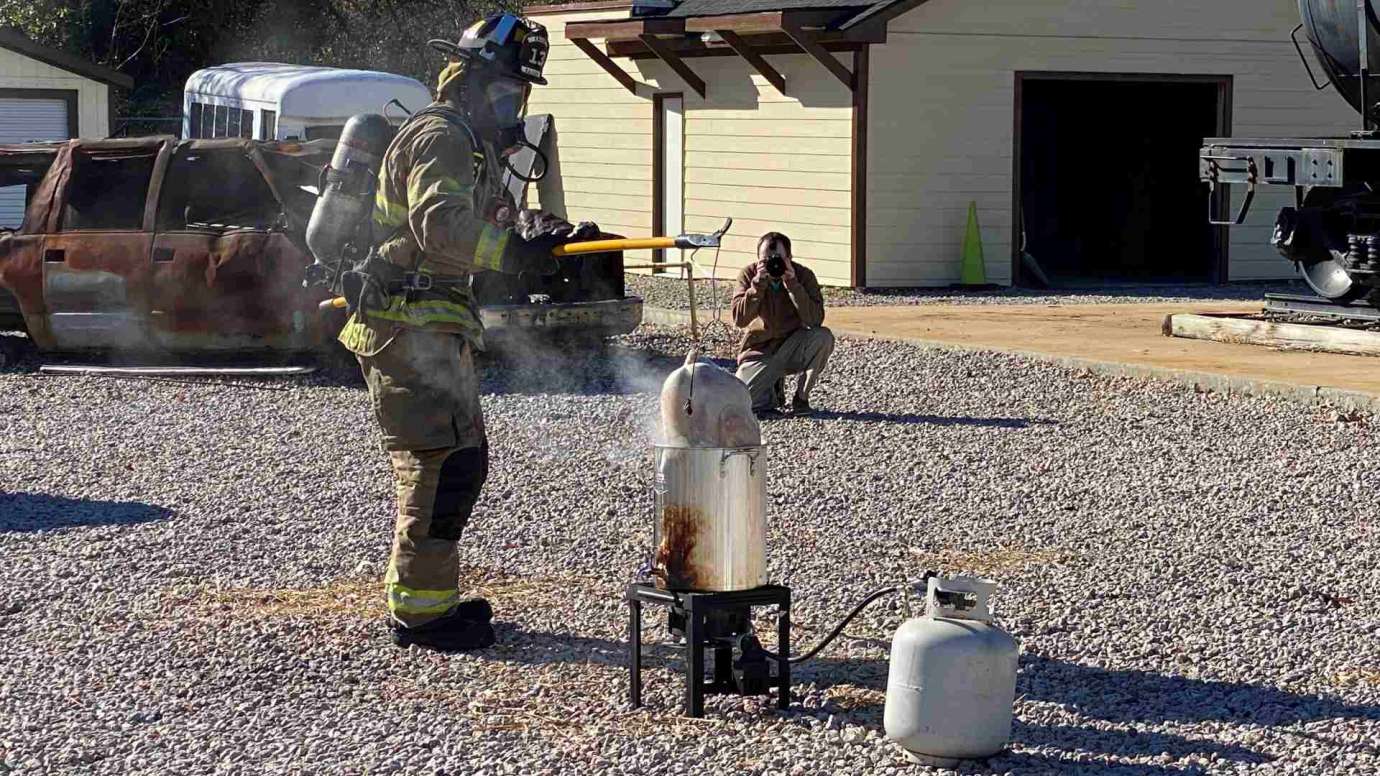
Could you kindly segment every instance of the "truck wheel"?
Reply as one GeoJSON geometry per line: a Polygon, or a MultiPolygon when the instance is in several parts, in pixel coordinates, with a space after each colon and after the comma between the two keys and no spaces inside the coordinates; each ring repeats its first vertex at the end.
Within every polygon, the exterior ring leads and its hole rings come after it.
{"type": "Polygon", "coordinates": [[[0,370],[17,369],[22,365],[29,349],[27,340],[20,337],[10,336],[0,336],[0,370]]]}

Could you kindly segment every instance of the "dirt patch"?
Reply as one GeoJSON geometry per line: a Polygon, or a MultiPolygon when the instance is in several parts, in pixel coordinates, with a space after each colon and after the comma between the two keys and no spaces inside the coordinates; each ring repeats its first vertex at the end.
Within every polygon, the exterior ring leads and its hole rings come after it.
{"type": "MultiPolygon", "coordinates": [[[[381,620],[387,617],[382,581],[375,577],[352,577],[333,580],[319,587],[305,588],[220,588],[201,586],[176,588],[168,593],[179,605],[200,616],[228,616],[234,619],[258,620],[296,618],[338,620],[344,619],[381,620]]],[[[536,604],[557,595],[568,596],[574,593],[609,595],[612,591],[597,580],[574,577],[522,577],[480,567],[461,567],[458,587],[468,595],[476,595],[503,601],[505,606],[517,609],[536,604]]]]}
{"type": "Polygon", "coordinates": [[[1342,687],[1371,686],[1380,688],[1380,670],[1372,669],[1360,669],[1358,670],[1338,672],[1331,677],[1333,684],[1342,687]]]}
{"type": "Polygon", "coordinates": [[[826,697],[839,707],[849,712],[874,709],[884,706],[885,700],[885,691],[845,684],[829,687],[826,692],[826,697]]]}
{"type": "Polygon", "coordinates": [[[1037,549],[1013,547],[1001,547],[982,551],[944,550],[932,552],[916,548],[911,550],[923,568],[945,574],[973,573],[983,576],[999,576],[1019,571],[1032,566],[1064,565],[1075,559],[1071,552],[1054,549],[1037,549]]]}

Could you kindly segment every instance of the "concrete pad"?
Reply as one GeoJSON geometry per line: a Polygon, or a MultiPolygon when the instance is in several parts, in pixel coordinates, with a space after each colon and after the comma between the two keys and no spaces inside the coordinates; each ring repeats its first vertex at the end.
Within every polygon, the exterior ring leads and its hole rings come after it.
{"type": "Polygon", "coordinates": [[[1276,350],[1262,347],[1166,337],[1161,333],[1165,317],[1170,314],[1216,312],[1259,312],[1261,303],[1182,304],[992,305],[925,305],[890,307],[835,307],[827,309],[826,324],[838,334],[1019,354],[1107,373],[1172,380],[1212,390],[1260,395],[1278,395],[1311,402],[1323,401],[1348,408],[1380,411],[1380,362],[1372,357],[1276,350]]]}

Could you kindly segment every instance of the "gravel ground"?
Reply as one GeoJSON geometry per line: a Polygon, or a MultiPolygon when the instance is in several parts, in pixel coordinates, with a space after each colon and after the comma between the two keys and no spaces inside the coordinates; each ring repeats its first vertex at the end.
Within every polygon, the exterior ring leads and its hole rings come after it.
{"type": "MultiPolygon", "coordinates": [[[[1051,304],[1140,303],[1169,303],[1193,301],[1260,301],[1265,293],[1312,293],[1300,282],[1261,282],[1218,285],[1161,285],[1092,287],[1084,289],[1035,290],[1004,287],[984,290],[967,290],[951,288],[880,288],[860,290],[837,288],[824,288],[826,306],[916,305],[921,304],[1051,304]]],[[[645,275],[625,274],[627,294],[642,297],[648,306],[672,309],[688,309],[687,283],[683,280],[645,275]]],[[[712,306],[715,300],[726,306],[731,299],[735,283],[730,279],[714,281],[703,280],[696,283],[697,306],[712,306]]]]}
{"type": "MultiPolygon", "coordinates": [[[[669,331],[642,329],[601,360],[545,354],[535,363],[489,365],[483,398],[493,440],[493,474],[462,548],[466,582],[492,595],[501,619],[499,646],[483,653],[449,656],[388,645],[377,591],[391,525],[391,487],[362,385],[350,374],[226,386],[0,373],[0,553],[8,578],[0,601],[0,773],[737,773],[824,774],[915,773],[880,736],[887,646],[901,615],[893,601],[870,610],[843,639],[797,672],[793,709],[778,714],[762,699],[712,698],[704,721],[677,717],[679,653],[666,644],[652,646],[645,710],[626,707],[621,588],[648,551],[651,474],[646,436],[657,382],[682,358],[687,342],[669,331]]],[[[963,766],[962,773],[1380,773],[1380,543],[1375,518],[1377,429],[1367,417],[1082,373],[1010,356],[933,350],[903,344],[842,340],[818,396],[820,418],[769,423],[773,579],[795,587],[798,646],[810,645],[866,591],[932,570],[986,573],[1001,583],[998,619],[1023,645],[1013,742],[1007,754],[963,766]]],[[[652,617],[647,637],[660,640],[663,623],[652,617]]]]}

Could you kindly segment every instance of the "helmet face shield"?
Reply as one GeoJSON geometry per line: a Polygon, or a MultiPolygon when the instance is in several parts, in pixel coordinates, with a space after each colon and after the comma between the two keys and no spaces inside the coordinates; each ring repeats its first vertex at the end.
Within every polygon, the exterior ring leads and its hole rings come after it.
{"type": "Polygon", "coordinates": [[[526,82],[505,78],[493,78],[483,88],[485,98],[497,127],[506,128],[520,123],[525,104],[531,87],[526,82]]]}

